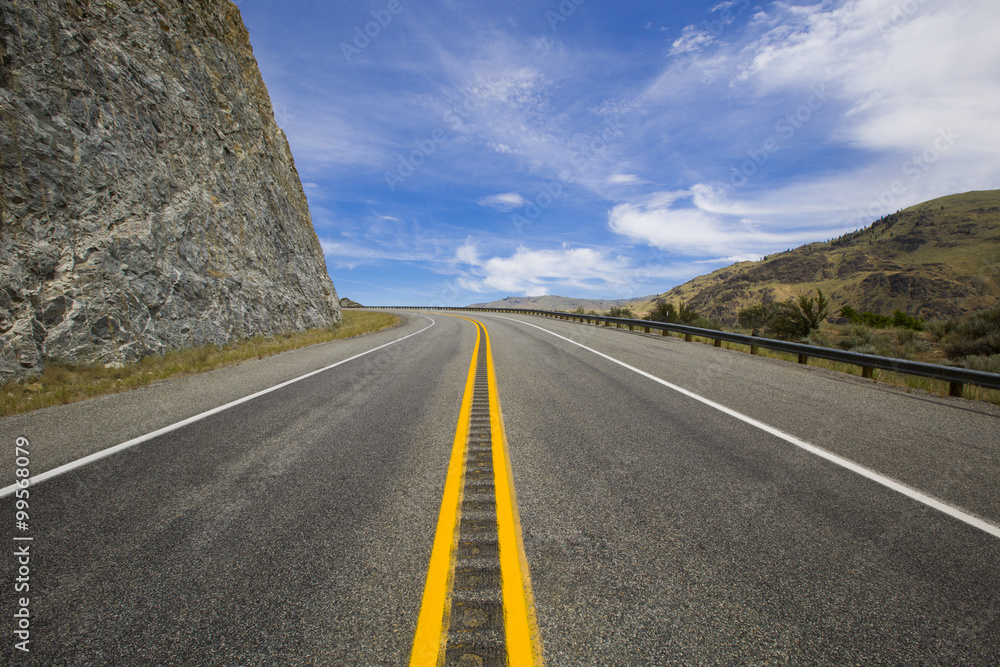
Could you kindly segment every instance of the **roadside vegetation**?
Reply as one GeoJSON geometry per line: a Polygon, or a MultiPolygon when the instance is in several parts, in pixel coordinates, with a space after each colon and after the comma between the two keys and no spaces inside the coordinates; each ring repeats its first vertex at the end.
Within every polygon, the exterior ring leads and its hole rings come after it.
{"type": "MultiPolygon", "coordinates": [[[[813,345],[887,357],[963,367],[1000,374],[1000,303],[963,317],[942,321],[926,321],[898,310],[891,315],[859,311],[845,305],[835,314],[828,298],[818,289],[814,296],[806,295],[780,302],[757,303],[739,311],[737,326],[726,329],[739,333],[806,343],[813,345]]],[[[722,326],[698,313],[685,303],[656,302],[642,320],[683,324],[706,329],[724,330],[722,326]]],[[[947,395],[950,389],[947,382],[876,370],[874,379],[890,384],[947,395]]],[[[965,390],[965,397],[1000,404],[1000,392],[968,385],[965,390]]],[[[856,375],[862,374],[858,366],[810,358],[809,364],[856,375]]],[[[797,362],[795,355],[756,348],[754,354],[797,362]]],[[[630,307],[614,307],[605,315],[637,319],[630,307]]],[[[746,351],[746,346],[723,342],[725,348],[746,351]]],[[[714,340],[695,336],[691,340],[712,344],[714,340]]],[[[577,314],[597,315],[592,311],[576,310],[577,314]]]]}
{"type": "Polygon", "coordinates": [[[312,345],[356,336],[395,326],[399,321],[398,317],[387,313],[344,310],[342,323],[333,327],[240,340],[223,346],[208,345],[149,356],[134,363],[112,368],[96,364],[75,364],[53,360],[46,361],[43,375],[6,383],[0,390],[0,417],[29,411],[49,406],[74,402],[97,396],[135,389],[158,381],[207,371],[312,345]]]}

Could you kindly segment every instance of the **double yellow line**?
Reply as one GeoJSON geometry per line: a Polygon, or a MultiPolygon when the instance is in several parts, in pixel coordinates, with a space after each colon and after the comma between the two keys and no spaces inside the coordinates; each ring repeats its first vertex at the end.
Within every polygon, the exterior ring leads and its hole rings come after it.
{"type": "Polygon", "coordinates": [[[485,345],[490,415],[492,457],[493,461],[505,633],[508,665],[516,667],[543,666],[542,649],[535,614],[528,567],[524,549],[506,439],[504,431],[488,332],[481,322],[462,317],[476,326],[476,340],[458,420],[430,562],[410,662],[410,667],[430,667],[444,664],[450,617],[450,601],[459,532],[464,469],[475,378],[481,343],[485,345]]]}

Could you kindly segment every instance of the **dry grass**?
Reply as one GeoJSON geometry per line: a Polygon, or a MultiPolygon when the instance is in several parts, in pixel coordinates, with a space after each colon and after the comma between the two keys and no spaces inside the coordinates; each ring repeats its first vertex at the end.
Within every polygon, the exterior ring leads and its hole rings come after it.
{"type": "Polygon", "coordinates": [[[203,372],[253,359],[259,359],[293,349],[374,332],[398,324],[399,318],[387,313],[356,311],[343,311],[343,323],[335,327],[314,329],[303,332],[241,340],[222,346],[211,345],[174,351],[147,357],[137,362],[120,367],[47,361],[43,374],[18,383],[11,381],[0,388],[0,416],[23,413],[41,408],[78,401],[96,396],[126,391],[174,377],[203,372]]]}

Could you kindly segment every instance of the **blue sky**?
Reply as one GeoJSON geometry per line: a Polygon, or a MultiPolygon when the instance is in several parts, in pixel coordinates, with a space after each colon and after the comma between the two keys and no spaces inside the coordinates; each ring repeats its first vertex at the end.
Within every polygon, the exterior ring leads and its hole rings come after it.
{"type": "Polygon", "coordinates": [[[993,0],[870,0],[774,3],[523,0],[487,3],[471,0],[382,0],[347,2],[238,0],[277,118],[289,139],[337,292],[367,305],[462,305],[506,296],[552,294],[620,299],[655,293],[722,266],[841,234],[905,206],[945,194],[1000,187],[1000,39],[1000,4],[993,0]]]}

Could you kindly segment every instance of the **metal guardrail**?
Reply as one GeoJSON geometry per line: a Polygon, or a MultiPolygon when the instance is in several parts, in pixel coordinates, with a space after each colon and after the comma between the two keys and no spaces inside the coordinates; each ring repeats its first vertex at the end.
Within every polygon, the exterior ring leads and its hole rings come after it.
{"type": "Polygon", "coordinates": [[[862,370],[862,376],[871,379],[875,369],[929,378],[949,382],[949,394],[960,398],[965,384],[1000,390],[1000,374],[961,368],[839,350],[800,343],[758,337],[684,325],[642,320],[541,310],[455,307],[447,308],[405,306],[401,307],[378,307],[390,310],[437,310],[526,314],[607,326],[626,327],[631,331],[642,328],[646,334],[658,329],[664,335],[676,333],[684,335],[686,341],[690,341],[696,336],[713,340],[715,347],[721,347],[722,341],[749,346],[753,355],[759,348],[798,355],[799,364],[807,364],[809,357],[859,366],[862,370]]]}

